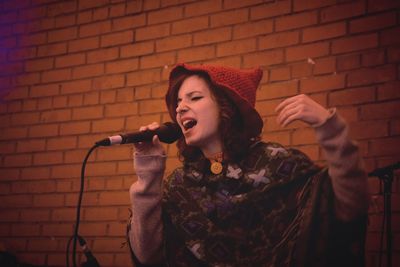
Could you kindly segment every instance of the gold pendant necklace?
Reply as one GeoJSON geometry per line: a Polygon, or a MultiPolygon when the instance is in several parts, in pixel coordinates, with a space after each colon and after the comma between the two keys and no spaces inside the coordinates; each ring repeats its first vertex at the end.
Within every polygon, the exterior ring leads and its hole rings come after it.
{"type": "Polygon", "coordinates": [[[216,154],[211,158],[209,159],[211,162],[210,171],[214,174],[220,174],[222,172],[223,168],[222,164],[223,156],[223,152],[220,152],[216,154]]]}

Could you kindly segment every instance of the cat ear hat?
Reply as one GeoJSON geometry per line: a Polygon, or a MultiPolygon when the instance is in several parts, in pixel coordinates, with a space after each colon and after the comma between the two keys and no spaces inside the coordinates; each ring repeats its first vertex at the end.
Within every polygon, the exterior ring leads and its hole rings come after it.
{"type": "Polygon", "coordinates": [[[204,73],[209,77],[211,82],[216,90],[222,90],[237,106],[242,116],[246,128],[250,133],[252,137],[256,137],[260,135],[263,125],[263,121],[255,108],[256,92],[263,74],[262,70],[260,68],[252,69],[240,69],[211,65],[190,65],[182,63],[177,65],[170,71],[169,82],[169,87],[165,98],[171,118],[175,121],[176,119],[176,114],[175,107],[177,92],[176,83],[182,79],[180,79],[182,75],[194,74],[199,72],[204,73]]]}

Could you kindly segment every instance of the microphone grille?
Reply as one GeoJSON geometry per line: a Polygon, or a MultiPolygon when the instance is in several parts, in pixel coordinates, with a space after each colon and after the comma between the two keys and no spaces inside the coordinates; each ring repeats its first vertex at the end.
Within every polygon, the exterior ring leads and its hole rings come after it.
{"type": "Polygon", "coordinates": [[[179,139],[182,135],[182,133],[181,129],[177,123],[170,122],[166,122],[160,127],[158,135],[160,140],[161,141],[165,143],[171,144],[172,143],[179,139]]]}

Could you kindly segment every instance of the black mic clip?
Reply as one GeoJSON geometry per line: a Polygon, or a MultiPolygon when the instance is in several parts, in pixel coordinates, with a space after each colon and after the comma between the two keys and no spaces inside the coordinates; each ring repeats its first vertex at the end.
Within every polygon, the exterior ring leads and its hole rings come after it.
{"type": "Polygon", "coordinates": [[[92,253],[87,245],[87,244],[84,238],[80,236],[78,236],[79,243],[81,247],[83,252],[87,259],[87,261],[82,263],[82,267],[100,267],[100,266],[97,260],[92,253]]]}

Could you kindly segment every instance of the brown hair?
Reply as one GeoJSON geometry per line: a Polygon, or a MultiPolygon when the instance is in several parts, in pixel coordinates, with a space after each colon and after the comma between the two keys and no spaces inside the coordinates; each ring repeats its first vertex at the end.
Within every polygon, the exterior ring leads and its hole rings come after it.
{"type": "MultiPolygon", "coordinates": [[[[167,103],[169,112],[173,120],[176,121],[177,96],[180,88],[185,79],[194,75],[198,76],[204,80],[210,89],[212,97],[216,100],[220,110],[219,119],[219,130],[225,159],[227,159],[231,162],[239,162],[246,154],[251,144],[255,141],[259,139],[259,137],[253,138],[244,126],[243,117],[236,105],[234,103],[221,88],[216,87],[211,81],[208,75],[203,72],[185,72],[175,79],[171,87],[172,89],[167,97],[167,103]]],[[[184,137],[181,137],[177,143],[179,157],[185,161],[196,161],[203,155],[199,148],[187,145],[184,137]]]]}

